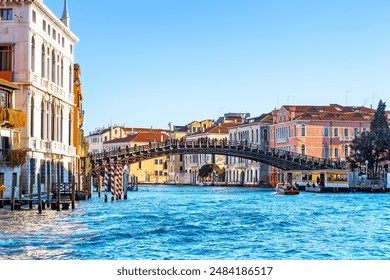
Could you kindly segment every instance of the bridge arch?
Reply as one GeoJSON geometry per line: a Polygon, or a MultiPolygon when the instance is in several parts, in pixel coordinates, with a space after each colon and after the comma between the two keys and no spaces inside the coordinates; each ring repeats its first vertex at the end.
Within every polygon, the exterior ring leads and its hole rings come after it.
{"type": "Polygon", "coordinates": [[[90,155],[92,166],[92,172],[96,173],[101,172],[104,167],[104,163],[113,163],[130,164],[158,157],[182,154],[209,154],[231,156],[251,160],[273,166],[283,170],[308,170],[334,168],[341,168],[340,163],[335,161],[309,156],[273,148],[264,145],[248,144],[247,141],[238,141],[216,140],[209,139],[207,140],[185,141],[169,140],[163,142],[155,143],[107,152],[99,153],[90,155]]]}

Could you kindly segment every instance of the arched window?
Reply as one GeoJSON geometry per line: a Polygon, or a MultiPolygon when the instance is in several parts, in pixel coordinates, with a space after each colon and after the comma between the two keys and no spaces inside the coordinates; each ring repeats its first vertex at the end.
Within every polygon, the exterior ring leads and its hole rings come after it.
{"type": "Polygon", "coordinates": [[[57,74],[56,80],[56,82],[59,86],[60,84],[60,63],[59,65],[60,60],[58,55],[57,54],[56,65],[56,76],[57,74]]]}
{"type": "Polygon", "coordinates": [[[56,130],[55,132],[56,120],[56,108],[53,102],[52,106],[51,115],[52,113],[51,118],[52,116],[51,121],[51,140],[55,141],[56,139],[55,134],[56,130]]]}
{"type": "Polygon", "coordinates": [[[301,149],[301,154],[304,155],[306,154],[306,149],[304,144],[302,144],[301,149]]]}
{"type": "Polygon", "coordinates": [[[63,110],[61,107],[61,111],[60,126],[60,136],[59,140],[60,140],[62,144],[63,140],[63,110]]]}
{"type": "Polygon", "coordinates": [[[47,70],[46,71],[46,77],[49,81],[50,77],[50,49],[48,48],[47,47],[46,60],[47,61],[46,66],[47,70]]]}
{"type": "Polygon", "coordinates": [[[34,73],[35,71],[35,41],[34,37],[32,37],[31,44],[31,69],[34,73]]]}
{"type": "Polygon", "coordinates": [[[30,115],[30,136],[33,137],[34,137],[34,99],[35,98],[31,97],[31,106],[30,110],[31,108],[30,115]]]}
{"type": "Polygon", "coordinates": [[[302,124],[301,127],[301,136],[306,136],[306,128],[305,124],[302,124]]]}
{"type": "Polygon", "coordinates": [[[72,146],[72,114],[70,111],[69,116],[69,124],[68,128],[69,134],[68,132],[69,137],[68,140],[69,146],[72,146]]]}
{"type": "Polygon", "coordinates": [[[45,78],[45,49],[44,45],[42,45],[41,60],[41,74],[42,78],[45,78]]]}
{"type": "Polygon", "coordinates": [[[63,87],[64,77],[64,60],[62,57],[61,62],[61,75],[60,75],[61,77],[60,86],[63,87]]]}
{"type": "Polygon", "coordinates": [[[51,59],[51,63],[52,69],[51,69],[52,71],[51,80],[54,84],[56,81],[56,57],[54,49],[52,52],[51,59]]]}
{"type": "Polygon", "coordinates": [[[346,159],[349,155],[349,149],[348,145],[344,145],[344,153],[346,159]]]}
{"type": "Polygon", "coordinates": [[[45,124],[44,126],[45,118],[45,104],[43,100],[42,99],[41,106],[41,139],[44,139],[45,137],[44,133],[45,131],[45,124]]]}
{"type": "Polygon", "coordinates": [[[268,131],[269,130],[265,129],[263,131],[263,139],[264,141],[268,141],[268,131]]]}
{"type": "Polygon", "coordinates": [[[67,92],[72,93],[72,83],[73,79],[72,66],[69,66],[69,81],[68,79],[69,87],[69,91],[67,92]]]}

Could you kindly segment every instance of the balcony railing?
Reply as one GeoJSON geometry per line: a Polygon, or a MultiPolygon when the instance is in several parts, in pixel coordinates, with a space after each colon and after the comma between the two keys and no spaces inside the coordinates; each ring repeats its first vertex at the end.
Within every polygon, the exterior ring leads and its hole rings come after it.
{"type": "Polygon", "coordinates": [[[350,142],[355,138],[352,136],[341,136],[340,139],[341,142],[350,142]]]}
{"type": "Polygon", "coordinates": [[[0,152],[0,162],[4,162],[5,163],[11,168],[13,168],[25,164],[26,160],[27,150],[17,149],[1,149],[0,152]]]}
{"type": "Polygon", "coordinates": [[[20,111],[9,108],[0,107],[0,126],[2,127],[17,128],[21,128],[26,126],[27,117],[25,112],[20,111]]]}

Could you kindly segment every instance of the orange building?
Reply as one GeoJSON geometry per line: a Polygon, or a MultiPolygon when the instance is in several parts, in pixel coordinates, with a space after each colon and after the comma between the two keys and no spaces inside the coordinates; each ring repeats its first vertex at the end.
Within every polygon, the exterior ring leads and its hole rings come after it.
{"type": "Polygon", "coordinates": [[[81,70],[79,64],[74,64],[74,99],[73,122],[73,130],[72,134],[73,145],[76,149],[75,173],[78,186],[82,186],[86,184],[84,184],[87,171],[88,163],[87,157],[88,153],[88,145],[84,138],[83,121],[84,123],[84,111],[82,105],[83,99],[83,95],[81,81],[81,70]]]}

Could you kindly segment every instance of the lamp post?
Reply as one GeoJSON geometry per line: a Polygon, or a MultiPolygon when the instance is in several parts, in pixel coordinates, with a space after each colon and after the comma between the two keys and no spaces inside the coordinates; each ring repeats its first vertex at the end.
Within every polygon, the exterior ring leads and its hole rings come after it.
{"type": "Polygon", "coordinates": [[[365,166],[367,178],[368,178],[368,160],[365,160],[365,166]]]}
{"type": "Polygon", "coordinates": [[[123,183],[124,191],[124,197],[125,201],[127,199],[127,195],[129,179],[129,173],[130,169],[128,165],[126,164],[123,169],[125,175],[124,178],[124,185],[123,183]]]}

